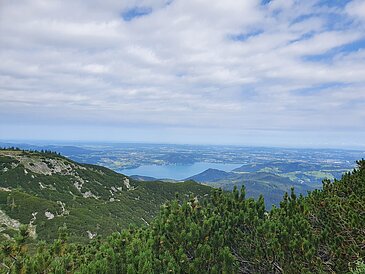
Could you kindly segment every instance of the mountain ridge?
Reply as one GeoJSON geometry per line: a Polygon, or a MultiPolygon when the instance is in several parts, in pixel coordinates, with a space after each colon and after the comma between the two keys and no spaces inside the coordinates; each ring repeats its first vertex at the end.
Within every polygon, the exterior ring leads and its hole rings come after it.
{"type": "MultiPolygon", "coordinates": [[[[175,193],[179,193],[183,197],[188,197],[190,193],[202,196],[210,193],[211,188],[194,182],[169,183],[158,181],[138,181],[104,167],[88,164],[80,164],[58,154],[49,152],[36,152],[17,150],[0,150],[0,210],[12,220],[16,220],[21,224],[29,224],[34,227],[34,234],[41,239],[52,240],[48,235],[56,234],[58,227],[67,226],[71,232],[71,236],[76,240],[91,238],[91,235],[106,235],[117,229],[126,227],[131,223],[138,225],[146,225],[156,214],[161,204],[175,197],[175,193]]],[[[6,237],[13,235],[14,227],[5,226],[3,221],[3,227],[0,231],[6,237]]]]}

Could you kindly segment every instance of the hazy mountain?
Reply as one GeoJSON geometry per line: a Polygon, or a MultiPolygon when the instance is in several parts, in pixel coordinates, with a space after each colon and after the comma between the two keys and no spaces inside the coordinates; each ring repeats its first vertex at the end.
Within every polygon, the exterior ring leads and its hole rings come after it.
{"type": "Polygon", "coordinates": [[[196,175],[190,177],[186,179],[189,180],[194,180],[198,182],[212,182],[220,179],[227,178],[230,174],[227,172],[221,170],[209,168],[209,169],[206,170],[196,175]]]}
{"type": "Polygon", "coordinates": [[[233,172],[227,172],[215,169],[208,169],[203,172],[188,178],[197,182],[225,190],[229,191],[233,190],[234,186],[238,186],[240,188],[244,183],[246,190],[248,196],[257,198],[261,193],[264,197],[266,206],[271,207],[273,204],[278,205],[285,192],[290,192],[291,187],[295,187],[296,191],[303,194],[306,194],[308,190],[312,190],[316,187],[305,183],[300,183],[287,177],[271,172],[265,172],[260,169],[255,172],[240,173],[235,171],[233,172]]]}
{"type": "Polygon", "coordinates": [[[295,162],[289,161],[267,161],[269,162],[257,163],[251,163],[243,165],[240,167],[236,169],[234,169],[234,171],[239,172],[255,172],[259,171],[264,168],[269,169],[275,170],[282,173],[294,172],[299,170],[312,171],[320,170],[323,167],[319,164],[315,163],[311,163],[296,161],[295,162]]]}

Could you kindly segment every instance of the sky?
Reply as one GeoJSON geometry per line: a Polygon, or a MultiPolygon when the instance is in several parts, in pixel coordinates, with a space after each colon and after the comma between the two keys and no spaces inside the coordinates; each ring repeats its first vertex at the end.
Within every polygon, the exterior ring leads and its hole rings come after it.
{"type": "Polygon", "coordinates": [[[125,0],[16,0],[0,0],[0,140],[36,140],[140,142],[316,147],[365,148],[365,0],[298,1],[290,0],[143,0],[139,1],[125,0]]]}

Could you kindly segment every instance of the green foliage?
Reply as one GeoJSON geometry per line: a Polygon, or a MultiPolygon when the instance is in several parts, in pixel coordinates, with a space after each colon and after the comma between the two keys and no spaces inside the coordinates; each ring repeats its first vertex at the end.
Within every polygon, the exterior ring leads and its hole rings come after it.
{"type": "Polygon", "coordinates": [[[355,268],[350,267],[351,273],[352,274],[365,274],[365,263],[363,261],[359,260],[355,262],[355,268]]]}
{"type": "MultiPolygon", "coordinates": [[[[217,189],[205,199],[192,195],[186,200],[177,198],[162,205],[157,216],[145,227],[133,226],[113,233],[106,238],[97,237],[88,243],[73,243],[68,240],[69,227],[62,226],[59,230],[59,238],[51,243],[40,242],[35,249],[29,241],[25,228],[20,229],[15,241],[6,242],[1,248],[3,265],[0,272],[23,273],[291,273],[364,273],[365,244],[365,199],[365,161],[360,161],[356,170],[343,176],[341,180],[332,182],[324,181],[323,190],[316,190],[305,197],[296,195],[294,190],[284,195],[279,207],[266,211],[263,197],[247,199],[244,187],[240,190],[235,188],[229,193],[217,189]]],[[[155,187],[154,183],[146,183],[145,187],[152,185],[151,190],[155,187]]]]}

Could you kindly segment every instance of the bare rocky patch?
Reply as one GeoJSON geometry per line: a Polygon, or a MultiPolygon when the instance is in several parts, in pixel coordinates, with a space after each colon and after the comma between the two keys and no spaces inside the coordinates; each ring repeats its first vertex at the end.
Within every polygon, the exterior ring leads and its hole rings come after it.
{"type": "MultiPolygon", "coordinates": [[[[1,223],[0,229],[0,233],[2,230],[1,230],[3,226],[8,228],[12,228],[13,229],[18,230],[21,224],[19,221],[11,218],[4,212],[1,209],[0,212],[0,225],[1,223]]],[[[6,229],[2,229],[4,230],[6,229]]]]}

